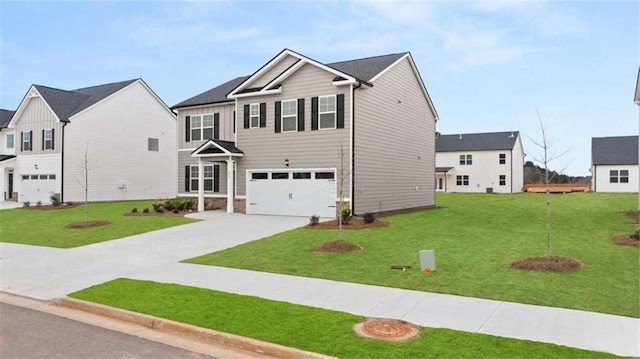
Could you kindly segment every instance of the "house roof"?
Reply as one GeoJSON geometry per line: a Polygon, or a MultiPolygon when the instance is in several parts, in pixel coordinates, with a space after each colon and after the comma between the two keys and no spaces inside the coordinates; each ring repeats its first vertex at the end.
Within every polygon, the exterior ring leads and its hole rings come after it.
{"type": "Polygon", "coordinates": [[[243,153],[241,150],[236,147],[234,142],[229,141],[225,141],[217,139],[209,139],[193,151],[191,153],[192,156],[197,157],[211,157],[205,155],[212,155],[216,156],[221,155],[226,155],[237,156],[242,157],[243,153]]]}
{"type": "Polygon", "coordinates": [[[439,135],[436,138],[436,152],[471,151],[504,150],[510,150],[514,148],[517,139],[519,135],[519,131],[509,131],[507,132],[481,133],[463,134],[439,135]]]}
{"type": "Polygon", "coordinates": [[[639,67],[635,91],[634,102],[640,106],[640,69],[639,67]]]}
{"type": "Polygon", "coordinates": [[[7,128],[7,127],[11,120],[13,115],[14,115],[15,111],[8,110],[4,109],[0,109],[0,129],[3,128],[7,128]]]}
{"type": "Polygon", "coordinates": [[[69,91],[49,87],[41,85],[33,85],[47,103],[51,109],[61,121],[67,122],[70,117],[86,109],[123,88],[138,80],[138,79],[124,81],[77,89],[69,91]]]}
{"type": "Polygon", "coordinates": [[[436,167],[435,172],[438,173],[446,173],[452,169],[454,168],[452,167],[436,167]]]}
{"type": "Polygon", "coordinates": [[[171,107],[173,109],[177,108],[217,103],[226,102],[232,102],[234,101],[227,98],[227,94],[234,89],[250,76],[241,76],[220,85],[197,95],[181,102],[171,107]]]}
{"type": "Polygon", "coordinates": [[[621,136],[619,137],[596,137],[592,138],[592,165],[638,165],[638,136],[621,136]]]}
{"type": "Polygon", "coordinates": [[[14,155],[0,155],[0,162],[4,162],[3,161],[11,159],[17,157],[14,155]]]}

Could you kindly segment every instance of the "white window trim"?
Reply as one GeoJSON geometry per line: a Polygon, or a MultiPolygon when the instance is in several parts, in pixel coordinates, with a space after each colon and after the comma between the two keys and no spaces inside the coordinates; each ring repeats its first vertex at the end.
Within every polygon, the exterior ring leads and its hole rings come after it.
{"type": "Polygon", "coordinates": [[[630,182],[629,181],[630,174],[628,170],[611,170],[609,172],[609,184],[619,184],[626,185],[630,182]],[[626,182],[622,182],[622,178],[626,178],[626,182]],[[627,173],[626,175],[621,174],[624,171],[628,172],[627,173]],[[611,180],[615,178],[615,183],[611,180]],[[615,175],[612,175],[612,172],[615,172],[615,175]]]}
{"type": "Polygon", "coordinates": [[[469,175],[457,175],[456,177],[456,186],[469,186],[470,184],[470,180],[469,175]],[[461,184],[458,184],[458,179],[457,177],[460,177],[461,181],[461,184]],[[465,178],[466,176],[466,181],[467,183],[465,185],[465,178]]]}
{"type": "Polygon", "coordinates": [[[260,128],[260,103],[253,103],[249,105],[249,128],[252,129],[256,128],[260,128]],[[254,106],[257,107],[258,111],[256,112],[258,112],[257,116],[253,116],[252,114],[252,110],[254,106]],[[257,125],[253,127],[253,123],[252,118],[255,118],[253,117],[257,118],[257,125]]]}
{"type": "Polygon", "coordinates": [[[191,115],[190,118],[190,140],[193,141],[200,141],[209,140],[204,138],[204,130],[210,128],[211,128],[213,134],[214,128],[214,114],[212,113],[207,113],[205,114],[191,115]],[[200,139],[196,140],[193,139],[193,130],[195,129],[193,126],[193,120],[197,117],[201,118],[200,119],[200,127],[198,127],[200,131],[200,139]],[[212,118],[212,122],[211,126],[204,126],[204,116],[211,116],[212,118]]]}
{"type": "Polygon", "coordinates": [[[52,129],[44,129],[44,148],[45,150],[49,150],[53,149],[53,133],[52,129]],[[49,137],[48,139],[46,138],[49,137]]]}
{"type": "Polygon", "coordinates": [[[22,150],[25,151],[31,151],[32,149],[32,143],[31,132],[29,131],[23,131],[22,134],[22,150]],[[27,148],[27,143],[29,146],[28,150],[27,148]],[[29,137],[28,141],[27,138],[27,137],[29,137]]]}
{"type": "Polygon", "coordinates": [[[334,93],[334,95],[319,96],[318,99],[318,130],[332,130],[337,128],[337,97],[334,93]],[[333,99],[334,107],[334,111],[323,111],[325,112],[320,111],[320,99],[323,98],[329,98],[332,97],[333,99]],[[324,128],[320,125],[322,124],[321,117],[322,114],[330,114],[328,113],[333,113],[334,117],[334,126],[332,127],[326,127],[324,128]]]}
{"type": "MultiPolygon", "coordinates": [[[[210,179],[212,182],[211,190],[204,190],[205,193],[214,193],[215,174],[214,170],[213,165],[205,165],[204,164],[203,169],[204,171],[204,167],[211,167],[211,171],[212,175],[211,177],[204,177],[205,181],[210,179]]],[[[190,167],[189,192],[190,193],[198,192],[198,189],[194,190],[192,187],[192,181],[196,181],[200,178],[199,177],[194,179],[191,175],[193,172],[193,168],[199,169],[197,164],[195,165],[189,165],[190,167]]],[[[200,174],[198,171],[198,175],[200,176],[200,174]]]]}
{"type": "Polygon", "coordinates": [[[507,181],[506,179],[506,175],[499,175],[499,186],[506,186],[507,181]],[[502,181],[505,183],[500,183],[502,181]],[[501,179],[502,178],[504,179],[501,179]]]}
{"type": "Polygon", "coordinates": [[[505,165],[506,163],[506,153],[500,153],[499,156],[499,164],[501,165],[505,165]],[[500,162],[503,161],[504,161],[504,163],[500,162]]]}
{"type": "Polygon", "coordinates": [[[12,132],[11,134],[7,134],[5,138],[6,140],[6,148],[9,149],[14,149],[15,147],[15,136],[12,132]],[[11,148],[9,145],[9,138],[11,138],[11,148]]]}
{"type": "Polygon", "coordinates": [[[459,161],[460,165],[472,165],[473,161],[473,159],[472,154],[461,154],[459,157],[459,161]],[[463,157],[464,159],[464,163],[460,163],[460,157],[463,157]]]}
{"type": "Polygon", "coordinates": [[[284,133],[294,132],[298,132],[298,108],[297,99],[287,99],[289,100],[285,100],[281,101],[281,132],[284,133]],[[288,118],[295,118],[294,122],[295,124],[295,130],[285,130],[284,127],[284,122],[285,118],[284,112],[283,110],[285,101],[286,102],[293,102],[295,106],[295,108],[294,115],[290,115],[286,116],[288,118]]]}

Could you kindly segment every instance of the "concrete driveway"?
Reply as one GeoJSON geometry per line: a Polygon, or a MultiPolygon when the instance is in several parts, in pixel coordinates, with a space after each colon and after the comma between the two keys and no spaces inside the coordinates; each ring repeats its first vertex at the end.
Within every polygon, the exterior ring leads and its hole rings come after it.
{"type": "Polygon", "coordinates": [[[192,215],[205,219],[200,222],[169,228],[129,237],[71,249],[61,249],[4,243],[0,243],[0,290],[8,293],[46,300],[62,297],[72,292],[121,277],[135,277],[137,272],[147,272],[196,256],[232,247],[305,225],[308,219],[302,217],[262,216],[224,213],[216,211],[192,215]]]}

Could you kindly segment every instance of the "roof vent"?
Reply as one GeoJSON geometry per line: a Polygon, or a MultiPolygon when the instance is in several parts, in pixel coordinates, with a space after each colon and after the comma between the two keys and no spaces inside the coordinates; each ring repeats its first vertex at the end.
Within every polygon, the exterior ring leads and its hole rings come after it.
{"type": "Polygon", "coordinates": [[[512,130],[511,133],[509,137],[509,138],[513,138],[514,137],[514,133],[512,130]]]}
{"type": "Polygon", "coordinates": [[[460,132],[459,137],[459,139],[462,139],[462,135],[460,132]]]}

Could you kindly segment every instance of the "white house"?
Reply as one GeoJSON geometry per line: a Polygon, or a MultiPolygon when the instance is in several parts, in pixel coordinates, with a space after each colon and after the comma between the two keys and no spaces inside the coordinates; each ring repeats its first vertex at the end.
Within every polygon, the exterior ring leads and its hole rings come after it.
{"type": "Polygon", "coordinates": [[[592,192],[639,192],[639,187],[638,136],[623,136],[619,137],[608,137],[592,138],[592,192]]]}
{"type": "Polygon", "coordinates": [[[7,126],[14,134],[15,157],[1,162],[4,174],[2,188],[6,198],[15,201],[47,204],[52,194],[58,195],[61,201],[80,201],[84,199],[84,162],[88,163],[89,187],[88,197],[90,201],[102,201],[147,199],[176,196],[176,146],[175,139],[176,117],[172,112],[140,78],[67,91],[39,85],[31,85],[7,126]]]}
{"type": "Polygon", "coordinates": [[[483,133],[445,135],[436,134],[436,191],[443,192],[513,193],[522,191],[524,184],[524,152],[521,137],[518,131],[483,133]]]}
{"type": "Polygon", "coordinates": [[[3,189],[0,201],[12,199],[13,187],[13,168],[15,161],[15,139],[14,130],[7,128],[15,111],[0,109],[0,189],[3,189]]]}

